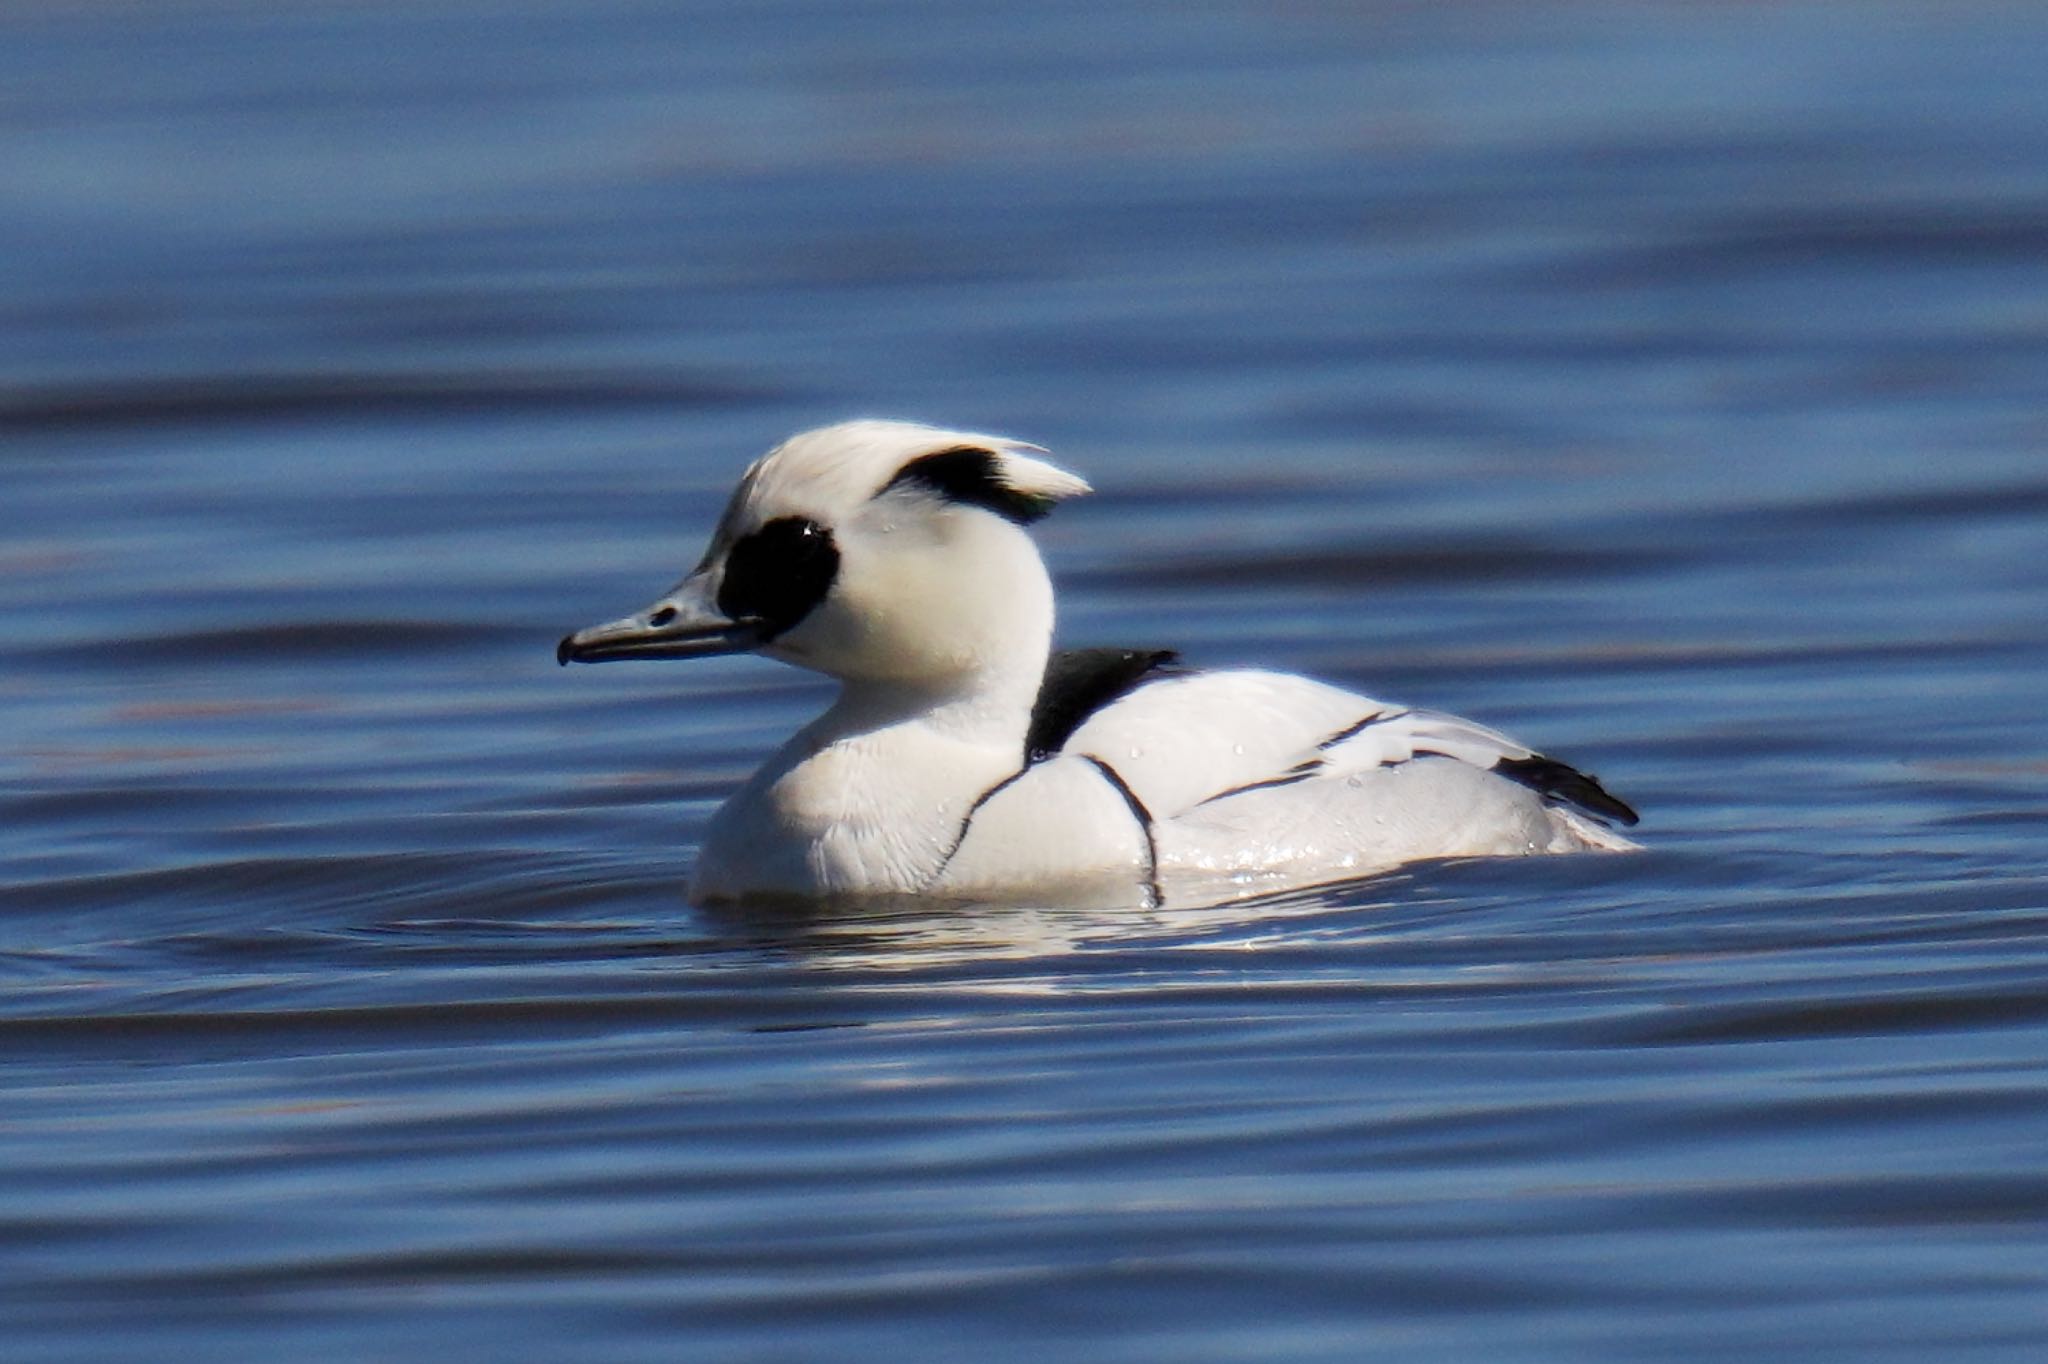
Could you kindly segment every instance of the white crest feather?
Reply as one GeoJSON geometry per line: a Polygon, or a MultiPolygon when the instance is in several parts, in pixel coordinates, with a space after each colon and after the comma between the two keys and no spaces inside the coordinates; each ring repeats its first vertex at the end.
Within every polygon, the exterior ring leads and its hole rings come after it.
{"type": "Polygon", "coordinates": [[[1005,485],[1022,494],[1055,502],[1090,493],[1093,487],[1084,479],[1045,460],[1035,458],[1023,452],[1048,453],[1041,447],[1020,442],[978,436],[998,454],[1000,472],[1005,485]]]}

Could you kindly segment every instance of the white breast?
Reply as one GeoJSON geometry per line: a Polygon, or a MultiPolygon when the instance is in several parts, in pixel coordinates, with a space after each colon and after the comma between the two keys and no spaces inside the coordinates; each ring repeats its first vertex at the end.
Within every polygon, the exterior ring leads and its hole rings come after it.
{"type": "Polygon", "coordinates": [[[692,878],[692,894],[699,902],[765,892],[804,895],[914,893],[925,889],[953,850],[976,797],[1015,771],[1019,760],[1012,751],[961,742],[922,724],[908,723],[828,739],[825,716],[791,740],[743,785],[715,814],[692,878]]]}

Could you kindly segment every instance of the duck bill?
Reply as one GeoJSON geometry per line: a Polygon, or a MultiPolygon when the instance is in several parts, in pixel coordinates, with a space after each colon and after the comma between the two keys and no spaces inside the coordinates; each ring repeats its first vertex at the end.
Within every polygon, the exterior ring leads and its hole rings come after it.
{"type": "Polygon", "coordinates": [[[733,619],[718,611],[708,592],[706,579],[695,575],[677,586],[670,594],[634,615],[582,629],[560,640],[556,658],[561,665],[632,659],[703,657],[751,651],[767,641],[760,622],[733,619]]]}

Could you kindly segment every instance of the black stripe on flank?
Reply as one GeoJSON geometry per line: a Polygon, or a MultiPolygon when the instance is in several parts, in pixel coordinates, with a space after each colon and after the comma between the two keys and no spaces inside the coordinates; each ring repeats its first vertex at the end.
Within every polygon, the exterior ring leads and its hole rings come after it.
{"type": "Polygon", "coordinates": [[[1372,713],[1320,741],[1317,745],[1318,749],[1327,751],[1346,742],[1376,724],[1408,714],[1405,709],[1395,708],[1372,713]]]}
{"type": "Polygon", "coordinates": [[[976,446],[961,446],[921,456],[903,465],[877,495],[903,485],[919,487],[955,503],[981,507],[1022,526],[1043,518],[1055,505],[1055,499],[1017,490],[1002,477],[1000,456],[994,451],[976,446]]]}
{"type": "Polygon", "coordinates": [[[1289,786],[1307,780],[1321,764],[1320,759],[1311,763],[1299,765],[1282,776],[1255,781],[1228,788],[1203,799],[1199,804],[1208,804],[1251,791],[1289,786]]]}
{"type": "Polygon", "coordinates": [[[990,799],[1023,776],[1026,769],[1021,769],[991,786],[977,796],[963,817],[955,838],[936,869],[924,884],[928,887],[937,882],[947,869],[962,847],[977,813],[990,799]]]}
{"type": "Polygon", "coordinates": [[[1145,841],[1147,856],[1145,887],[1148,897],[1147,908],[1159,908],[1164,902],[1158,876],[1158,854],[1153,817],[1140,799],[1115,769],[1099,758],[1083,754],[1083,758],[1094,766],[1123,799],[1130,811],[1139,823],[1145,841]]]}
{"type": "Polygon", "coordinates": [[[1532,755],[1523,759],[1503,758],[1496,762],[1491,770],[1536,791],[1547,799],[1573,805],[1591,814],[1629,826],[1637,824],[1640,817],[1631,807],[1604,789],[1593,775],[1580,772],[1565,764],[1541,755],[1532,755]]]}

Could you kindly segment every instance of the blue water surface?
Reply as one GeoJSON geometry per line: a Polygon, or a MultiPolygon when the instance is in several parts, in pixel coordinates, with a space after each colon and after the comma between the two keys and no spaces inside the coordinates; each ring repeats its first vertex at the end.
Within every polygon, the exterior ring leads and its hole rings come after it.
{"type": "Polygon", "coordinates": [[[0,1125],[0,1354],[11,1361],[221,1360],[2037,1360],[2048,1352],[2048,81],[2048,10],[2024,3],[833,3],[87,1],[0,9],[0,1125]],[[914,417],[1036,439],[1098,486],[1041,527],[1069,642],[1179,647],[1193,663],[1277,665],[1499,725],[1592,770],[1645,813],[1640,856],[1454,863],[1230,910],[690,909],[682,890],[708,812],[829,690],[758,659],[558,671],[557,636],[648,602],[692,562],[744,462],[793,429],[860,413],[914,417]]]}

